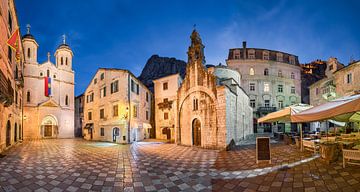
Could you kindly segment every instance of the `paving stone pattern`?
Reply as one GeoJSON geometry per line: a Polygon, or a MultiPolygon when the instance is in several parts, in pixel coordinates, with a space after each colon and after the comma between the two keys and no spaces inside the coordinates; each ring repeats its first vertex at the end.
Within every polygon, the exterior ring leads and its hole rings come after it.
{"type": "Polygon", "coordinates": [[[255,145],[242,146],[234,151],[227,152],[180,146],[156,142],[140,142],[129,145],[121,145],[99,142],[90,142],[79,139],[49,139],[28,141],[7,151],[5,157],[0,159],[0,191],[68,191],[72,192],[79,191],[347,191],[360,191],[360,166],[350,165],[343,169],[340,161],[329,166],[317,156],[309,152],[301,152],[293,147],[280,144],[272,144],[272,164],[261,163],[258,166],[255,162],[255,145]]]}

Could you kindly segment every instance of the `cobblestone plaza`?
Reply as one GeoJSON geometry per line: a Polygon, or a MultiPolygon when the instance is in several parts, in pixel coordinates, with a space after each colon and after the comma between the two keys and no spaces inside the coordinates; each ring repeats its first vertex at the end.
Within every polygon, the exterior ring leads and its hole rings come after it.
{"type": "Polygon", "coordinates": [[[7,155],[0,159],[0,191],[316,191],[355,191],[360,189],[360,173],[358,167],[349,165],[344,170],[340,161],[335,164],[328,165],[317,156],[309,152],[301,152],[292,146],[280,144],[272,144],[272,164],[255,164],[255,145],[241,147],[231,152],[209,150],[192,147],[187,147],[157,142],[138,142],[131,145],[123,145],[101,142],[90,142],[78,139],[66,139],[62,140],[50,139],[28,141],[12,148],[4,154],[7,155]]]}

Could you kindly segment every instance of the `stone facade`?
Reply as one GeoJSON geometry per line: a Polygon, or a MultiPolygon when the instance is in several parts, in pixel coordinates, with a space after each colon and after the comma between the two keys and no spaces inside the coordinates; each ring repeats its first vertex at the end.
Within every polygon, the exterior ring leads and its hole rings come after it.
{"type": "Polygon", "coordinates": [[[86,90],[85,93],[83,133],[85,139],[90,140],[94,140],[107,141],[119,143],[126,143],[143,140],[145,138],[149,138],[151,126],[150,124],[151,116],[151,110],[152,94],[132,73],[126,70],[109,68],[99,68],[86,90]]]}
{"type": "Polygon", "coordinates": [[[28,32],[22,39],[25,55],[24,82],[24,93],[23,97],[24,105],[24,129],[24,139],[45,138],[74,138],[74,72],[72,69],[72,61],[73,53],[71,49],[66,43],[64,38],[63,42],[57,49],[55,53],[55,65],[51,60],[50,52],[48,55],[48,60],[42,63],[38,63],[37,57],[38,53],[38,44],[28,28],[28,32]]]}
{"type": "Polygon", "coordinates": [[[82,126],[83,128],[84,114],[84,107],[85,99],[84,94],[78,95],[80,96],[75,97],[75,123],[74,121],[75,129],[74,131],[75,137],[83,137],[82,126]]]}
{"type": "MultiPolygon", "coordinates": [[[[310,91],[310,105],[316,106],[341,97],[346,96],[352,95],[360,93],[360,61],[356,61],[349,63],[349,65],[345,66],[339,62],[336,58],[329,58],[327,64],[326,73],[326,77],[320,80],[313,84],[309,87],[310,91]]],[[[322,122],[315,122],[310,124],[311,130],[324,131],[330,126],[328,121],[322,122]]],[[[356,123],[354,125],[355,129],[357,129],[356,123]]]]}
{"type": "MultiPolygon", "coordinates": [[[[233,70],[214,67],[210,69],[205,68],[205,64],[204,47],[198,33],[194,30],[191,36],[191,44],[188,50],[188,62],[186,70],[186,75],[181,85],[177,91],[177,119],[175,132],[176,138],[176,143],[189,146],[199,146],[204,148],[219,149],[225,149],[232,141],[236,142],[252,133],[252,110],[249,106],[249,98],[241,88],[239,80],[241,75],[233,70]]],[[[155,95],[159,94],[155,91],[155,95]]]]}
{"type": "Polygon", "coordinates": [[[170,75],[159,79],[154,80],[154,87],[155,97],[154,95],[155,103],[155,117],[156,139],[163,139],[173,141],[175,141],[175,125],[177,121],[177,91],[181,84],[182,80],[179,74],[170,75]]]}
{"type": "MultiPolygon", "coordinates": [[[[287,106],[301,102],[301,69],[297,56],[282,52],[264,49],[252,48],[246,48],[246,42],[243,42],[243,48],[238,48],[230,49],[228,57],[226,61],[228,67],[239,72],[241,75],[241,84],[245,91],[250,96],[250,104],[254,110],[254,117],[258,118],[287,106]]],[[[269,124],[261,124],[254,131],[260,132],[265,131],[269,132],[274,131],[284,131],[284,127],[279,125],[279,130],[272,130],[271,125],[269,124]]],[[[290,124],[286,124],[285,129],[290,132],[290,124]]]]}
{"type": "MultiPolygon", "coordinates": [[[[19,28],[17,15],[15,7],[14,0],[2,0],[0,6],[0,44],[3,46],[0,46],[0,152],[16,143],[20,140],[22,140],[23,125],[22,118],[22,103],[23,77],[22,73],[23,69],[23,58],[19,61],[15,61],[15,51],[10,48],[7,44],[8,38],[19,28]]],[[[20,54],[22,57],[23,53],[22,46],[20,46],[20,54]]]]}

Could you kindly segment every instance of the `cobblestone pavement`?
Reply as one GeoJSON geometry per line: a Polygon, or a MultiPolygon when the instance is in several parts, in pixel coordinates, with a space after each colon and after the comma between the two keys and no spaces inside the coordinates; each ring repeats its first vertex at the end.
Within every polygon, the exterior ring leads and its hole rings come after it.
{"type": "Polygon", "coordinates": [[[43,140],[29,141],[13,148],[6,152],[6,157],[0,159],[0,191],[135,191],[347,191],[353,191],[360,190],[360,166],[349,166],[343,170],[340,162],[328,166],[319,158],[308,152],[300,152],[292,146],[277,144],[272,145],[272,165],[263,164],[255,165],[255,146],[242,147],[234,151],[229,152],[209,150],[152,142],[139,142],[132,145],[122,145],[100,142],[89,142],[78,139],[53,140],[43,140]]]}

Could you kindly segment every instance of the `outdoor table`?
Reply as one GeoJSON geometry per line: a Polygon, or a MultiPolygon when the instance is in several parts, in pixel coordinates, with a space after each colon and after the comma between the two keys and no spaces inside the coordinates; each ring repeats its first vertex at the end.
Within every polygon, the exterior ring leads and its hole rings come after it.
{"type": "Polygon", "coordinates": [[[342,141],[338,141],[341,151],[343,149],[352,149],[350,148],[354,147],[354,143],[352,142],[342,141]]]}
{"type": "Polygon", "coordinates": [[[346,138],[342,138],[342,140],[347,141],[352,141],[359,140],[359,138],[355,137],[350,137],[346,138]]]}
{"type": "Polygon", "coordinates": [[[357,145],[353,147],[353,149],[358,150],[360,150],[360,145],[357,145]]]}
{"type": "Polygon", "coordinates": [[[303,138],[303,140],[311,140],[311,138],[307,137],[308,138],[303,138]]]}

